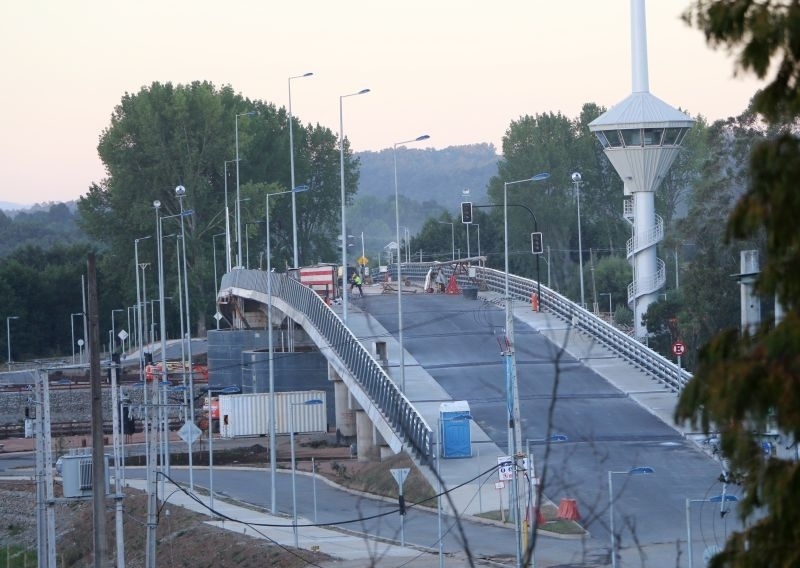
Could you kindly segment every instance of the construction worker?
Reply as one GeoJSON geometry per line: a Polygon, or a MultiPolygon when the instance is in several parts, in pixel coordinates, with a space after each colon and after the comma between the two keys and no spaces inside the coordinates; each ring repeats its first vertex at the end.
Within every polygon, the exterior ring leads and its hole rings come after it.
{"type": "Polygon", "coordinates": [[[363,298],[364,294],[363,293],[362,284],[363,284],[361,276],[356,271],[351,278],[350,292],[354,286],[358,288],[361,297],[363,298]]]}

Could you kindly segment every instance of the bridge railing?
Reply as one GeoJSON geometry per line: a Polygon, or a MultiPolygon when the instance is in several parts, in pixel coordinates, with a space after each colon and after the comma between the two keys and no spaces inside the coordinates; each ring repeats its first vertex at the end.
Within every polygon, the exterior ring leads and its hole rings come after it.
{"type": "Polygon", "coordinates": [[[428,458],[432,456],[432,431],[422,417],[383,369],[317,293],[284,274],[250,270],[236,270],[223,276],[221,289],[238,288],[267,294],[267,275],[271,276],[271,293],[305,315],[308,321],[325,339],[332,350],[391,425],[421,457],[428,458]]]}
{"type": "MultiPolygon", "coordinates": [[[[654,351],[558,293],[542,285],[540,303],[541,309],[556,315],[577,328],[583,330],[602,343],[613,352],[627,360],[649,374],[655,379],[674,392],[680,392],[692,375],[654,351]]],[[[509,274],[509,295],[513,299],[529,302],[531,295],[538,291],[537,281],[509,274]]],[[[498,270],[476,266],[475,280],[485,284],[491,291],[505,293],[505,273],[498,270]]],[[[447,268],[447,263],[411,263],[403,265],[402,274],[410,279],[423,281],[430,267],[441,266],[447,268]]],[[[474,283],[467,274],[457,274],[458,285],[468,285],[474,283]]]]}

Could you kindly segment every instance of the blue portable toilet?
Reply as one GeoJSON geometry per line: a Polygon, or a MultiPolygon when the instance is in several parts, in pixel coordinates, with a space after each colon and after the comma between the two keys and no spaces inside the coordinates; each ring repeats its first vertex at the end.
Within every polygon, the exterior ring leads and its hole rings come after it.
{"type": "Polygon", "coordinates": [[[471,458],[471,446],[470,423],[472,419],[467,401],[453,401],[440,404],[440,418],[441,454],[442,458],[471,458]]]}

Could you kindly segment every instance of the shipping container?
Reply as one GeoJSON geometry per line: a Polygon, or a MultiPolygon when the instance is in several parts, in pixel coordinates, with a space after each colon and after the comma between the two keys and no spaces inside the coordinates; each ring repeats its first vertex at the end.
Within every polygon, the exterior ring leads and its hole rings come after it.
{"type": "MultiPolygon", "coordinates": [[[[220,434],[222,438],[230,438],[268,435],[269,427],[270,393],[256,393],[251,394],[223,395],[219,396],[220,434]]],[[[326,392],[318,390],[275,393],[276,423],[276,434],[289,434],[291,429],[296,433],[327,432],[326,392]]]]}

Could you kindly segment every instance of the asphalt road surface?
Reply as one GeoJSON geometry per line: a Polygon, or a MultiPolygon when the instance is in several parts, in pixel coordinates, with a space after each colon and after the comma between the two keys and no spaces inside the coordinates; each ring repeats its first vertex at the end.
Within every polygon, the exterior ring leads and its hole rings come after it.
{"type": "MultiPolygon", "coordinates": [[[[708,498],[721,492],[719,465],[674,430],[586,366],[563,352],[528,325],[516,320],[515,333],[522,440],[540,440],[550,431],[567,435],[568,441],[549,445],[549,456],[542,456],[546,446],[532,442],[538,475],[545,479],[544,493],[557,504],[561,498],[576,498],[584,524],[596,540],[609,541],[609,499],[608,472],[647,466],[655,471],[650,475],[612,474],[616,527],[620,547],[671,542],[674,554],[678,539],[686,547],[685,499],[708,498]]],[[[467,300],[460,296],[420,294],[403,296],[404,347],[455,400],[468,400],[473,418],[501,449],[507,446],[507,423],[505,369],[500,346],[505,327],[504,310],[483,301],[467,300]]],[[[366,299],[364,308],[392,334],[397,336],[397,303],[394,297],[373,295],[366,299]]],[[[715,535],[705,535],[710,544],[718,542],[720,530],[730,530],[734,523],[732,514],[726,523],[719,523],[715,535]]],[[[651,390],[659,389],[654,381],[651,390]]]]}

